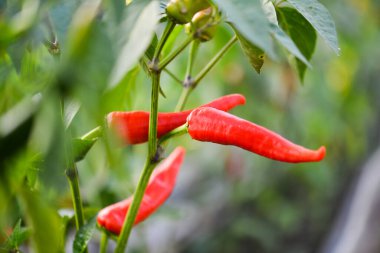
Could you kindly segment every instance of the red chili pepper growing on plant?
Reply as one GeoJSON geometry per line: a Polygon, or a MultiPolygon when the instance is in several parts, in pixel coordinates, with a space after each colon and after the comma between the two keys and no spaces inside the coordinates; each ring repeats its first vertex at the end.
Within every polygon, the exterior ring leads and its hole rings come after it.
{"type": "MultiPolygon", "coordinates": [[[[107,117],[108,125],[128,144],[136,144],[145,142],[148,140],[149,122],[149,112],[141,111],[132,111],[130,112],[111,112],[107,117]]],[[[157,137],[161,137],[172,130],[186,123],[186,119],[193,110],[186,110],[188,111],[165,113],[158,113],[157,137]]],[[[209,103],[202,106],[212,107],[220,110],[227,111],[237,106],[245,103],[245,97],[239,94],[233,94],[224,96],[212,101],[209,103]]]]}
{"type": "MultiPolygon", "coordinates": [[[[155,170],[153,173],[146,189],[140,206],[134,223],[135,225],[143,221],[159,208],[166,200],[170,195],[175,185],[177,175],[180,167],[181,167],[185,154],[185,149],[181,147],[177,147],[155,170]]],[[[102,209],[99,213],[97,219],[98,224],[113,233],[119,234],[122,228],[124,220],[132,202],[133,196],[102,209]]]]}
{"type": "Polygon", "coordinates": [[[319,161],[323,159],[325,155],[325,147],[323,146],[316,150],[310,150],[293,143],[279,135],[263,127],[225,112],[211,108],[196,108],[189,116],[187,120],[188,124],[188,131],[192,138],[196,140],[228,145],[233,145],[266,157],[275,160],[294,163],[319,161]]]}

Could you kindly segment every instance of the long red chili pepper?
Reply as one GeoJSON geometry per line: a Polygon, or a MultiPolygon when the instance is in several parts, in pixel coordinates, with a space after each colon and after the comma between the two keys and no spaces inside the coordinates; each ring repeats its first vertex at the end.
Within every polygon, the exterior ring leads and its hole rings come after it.
{"type": "MultiPolygon", "coordinates": [[[[148,140],[149,120],[149,112],[141,111],[133,111],[129,112],[110,112],[107,117],[108,125],[115,130],[116,133],[128,144],[136,144],[145,142],[148,140]]],[[[187,110],[187,111],[167,113],[158,113],[157,137],[161,137],[172,130],[186,123],[186,118],[193,110],[187,110]]],[[[212,101],[209,103],[202,106],[212,107],[220,110],[227,111],[238,105],[245,104],[245,97],[239,94],[233,94],[224,96],[212,101]]]]}
{"type": "Polygon", "coordinates": [[[189,116],[187,120],[188,124],[188,131],[192,138],[196,140],[211,142],[228,145],[233,145],[266,157],[272,159],[281,161],[294,163],[319,161],[323,159],[325,155],[325,147],[323,146],[316,150],[310,150],[293,143],[279,135],[263,127],[225,112],[211,108],[197,108],[189,116]]]}
{"type": "MultiPolygon", "coordinates": [[[[185,154],[185,149],[181,147],[177,147],[155,170],[153,173],[146,189],[140,206],[134,223],[135,225],[143,221],[162,205],[172,192],[175,185],[176,179],[179,169],[182,164],[185,154]]],[[[133,199],[133,195],[123,201],[113,204],[103,209],[98,213],[97,220],[99,225],[116,234],[120,233],[125,218],[133,199]]]]}

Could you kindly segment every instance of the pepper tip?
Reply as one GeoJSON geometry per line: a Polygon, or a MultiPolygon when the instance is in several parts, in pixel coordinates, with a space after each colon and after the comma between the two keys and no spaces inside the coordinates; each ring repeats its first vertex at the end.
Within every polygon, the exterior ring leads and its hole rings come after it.
{"type": "Polygon", "coordinates": [[[318,155],[316,160],[319,161],[323,160],[325,156],[326,152],[326,150],[325,146],[321,146],[317,151],[317,153],[318,155]]]}

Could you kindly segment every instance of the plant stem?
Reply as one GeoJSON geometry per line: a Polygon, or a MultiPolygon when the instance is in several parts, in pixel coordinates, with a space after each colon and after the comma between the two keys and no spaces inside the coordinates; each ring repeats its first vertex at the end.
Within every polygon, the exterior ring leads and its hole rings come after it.
{"type": "Polygon", "coordinates": [[[185,78],[183,82],[183,89],[177,104],[174,111],[178,112],[183,110],[190,92],[190,87],[193,85],[192,70],[195,58],[198,51],[199,45],[199,40],[194,40],[190,48],[189,55],[189,56],[185,78]]]}
{"type": "Polygon", "coordinates": [[[236,35],[211,59],[211,60],[201,71],[192,82],[190,86],[188,87],[184,87],[179,100],[175,109],[175,111],[182,111],[186,103],[188,98],[192,91],[196,88],[199,83],[215,65],[223,56],[228,50],[237,40],[237,36],[236,35]]]}
{"type": "Polygon", "coordinates": [[[191,88],[191,89],[195,89],[198,84],[223,56],[231,47],[237,40],[237,36],[235,34],[234,36],[211,60],[202,70],[196,77],[191,88]]]}
{"type": "Polygon", "coordinates": [[[107,252],[108,236],[106,232],[103,232],[101,238],[100,244],[100,248],[99,252],[101,253],[105,253],[107,252]]]}
{"type": "Polygon", "coordinates": [[[184,86],[191,85],[192,71],[192,70],[194,63],[195,58],[198,51],[199,45],[199,40],[193,40],[193,41],[190,48],[188,61],[186,73],[185,77],[184,86]]]}
{"type": "Polygon", "coordinates": [[[155,50],[155,52],[153,58],[153,62],[156,63],[155,60],[156,62],[159,58],[159,56],[168,38],[175,27],[176,25],[173,21],[169,20],[168,21],[162,36],[155,50]]]}
{"type": "Polygon", "coordinates": [[[159,87],[160,73],[154,73],[152,77],[151,110],[150,114],[149,127],[149,132],[148,155],[146,160],[145,165],[139,180],[136,191],[134,194],[133,200],[130,208],[124,221],[123,225],[117,244],[115,251],[117,253],[122,253],[127,245],[127,242],[130,234],[141,202],[150,177],[157,162],[158,157],[156,157],[157,145],[157,130],[158,108],[158,101],[159,87]]]}
{"type": "Polygon", "coordinates": [[[150,117],[149,124],[148,149],[149,151],[148,156],[151,161],[154,161],[155,159],[156,152],[157,148],[157,131],[158,109],[158,97],[160,82],[160,73],[157,73],[153,75],[152,79],[152,83],[151,104],[150,117]]]}
{"type": "Polygon", "coordinates": [[[182,82],[179,78],[175,76],[175,74],[171,72],[171,71],[166,68],[162,70],[167,73],[169,76],[173,78],[173,80],[174,80],[182,86],[183,83],[182,82]]]}
{"type": "Polygon", "coordinates": [[[160,145],[164,143],[168,140],[174,137],[180,136],[187,133],[188,132],[187,128],[187,124],[185,124],[171,131],[163,136],[159,139],[159,143],[160,145]]]}
{"type": "Polygon", "coordinates": [[[79,185],[79,180],[78,171],[76,166],[74,162],[73,165],[69,167],[66,171],[66,175],[68,179],[71,191],[71,195],[72,195],[75,217],[76,227],[78,231],[80,227],[84,225],[84,219],[83,210],[80,192],[79,185]]]}
{"type": "Polygon", "coordinates": [[[177,104],[175,108],[175,111],[178,112],[183,110],[184,108],[190,93],[192,91],[190,87],[184,87],[181,94],[177,104]]]}
{"type": "Polygon", "coordinates": [[[160,62],[158,65],[158,70],[162,70],[163,69],[177,56],[182,52],[193,39],[193,34],[189,35],[183,43],[170,54],[161,61],[160,62]]]}
{"type": "Polygon", "coordinates": [[[123,227],[119,237],[115,251],[115,253],[123,253],[126,246],[127,246],[127,242],[130,234],[141,202],[150,177],[154,169],[156,164],[151,162],[152,161],[148,158],[146,161],[144,168],[139,180],[136,191],[134,194],[132,203],[127,213],[127,215],[124,221],[123,227]]]}
{"type": "Polygon", "coordinates": [[[157,64],[159,64],[159,55],[174,27],[174,25],[169,21],[155,51],[153,60],[153,64],[151,68],[152,74],[151,106],[149,124],[148,153],[146,161],[142,172],[130,207],[125,218],[121,232],[118,239],[115,251],[117,253],[122,253],[126,247],[134,222],[150,177],[158,161],[159,157],[157,154],[157,130],[158,110],[158,106],[160,83],[160,77],[162,68],[157,68],[157,64]]]}

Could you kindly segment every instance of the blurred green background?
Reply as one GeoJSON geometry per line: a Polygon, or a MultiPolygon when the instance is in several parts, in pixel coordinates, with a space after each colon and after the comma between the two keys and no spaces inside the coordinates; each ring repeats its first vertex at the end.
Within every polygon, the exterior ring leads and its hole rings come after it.
{"type": "MultiPolygon", "coordinates": [[[[195,142],[185,135],[170,143],[167,153],[179,144],[187,148],[187,156],[173,195],[159,211],[134,230],[130,252],[332,252],[322,250],[352,185],[361,173],[360,168],[379,146],[380,129],[380,0],[338,0],[334,1],[321,1],[331,13],[336,24],[341,51],[338,57],[319,39],[312,63],[313,68],[308,70],[303,85],[299,82],[296,71],[286,58],[274,62],[267,58],[260,76],[253,70],[237,43],[191,95],[186,108],[192,108],[225,94],[240,93],[246,96],[247,104],[231,111],[236,115],[276,131],[294,142],[310,148],[326,145],[327,155],[323,162],[294,165],[272,161],[233,147],[195,142]]],[[[69,186],[65,177],[65,140],[82,135],[98,125],[103,125],[105,114],[115,110],[149,110],[150,82],[141,68],[135,67],[116,87],[108,88],[109,75],[117,58],[123,39],[132,29],[133,13],[129,13],[129,22],[123,23],[123,5],[106,0],[108,11],[91,18],[91,8],[80,7],[80,1],[2,1],[0,3],[0,93],[1,135],[5,134],[13,125],[18,126],[15,135],[1,141],[0,224],[2,241],[21,217],[23,226],[32,228],[34,238],[52,245],[63,242],[63,235],[72,233],[74,225],[70,215],[72,208],[69,186]],[[56,30],[61,52],[56,51],[49,25],[56,30]],[[66,113],[70,124],[68,132],[60,117],[66,113]],[[63,228],[62,215],[69,225],[63,228]],[[63,103],[66,111],[60,110],[63,103]]],[[[87,218],[93,216],[101,208],[133,194],[147,151],[147,144],[121,148],[106,137],[98,141],[85,159],[78,164],[81,191],[87,218]]],[[[201,45],[195,71],[199,70],[232,37],[232,30],[222,26],[213,41],[201,45]]],[[[167,98],[160,97],[160,111],[173,111],[182,88],[168,74],[163,74],[162,86],[167,98]]],[[[167,67],[181,79],[185,76],[187,54],[185,53],[167,67]]],[[[98,244],[100,233],[96,232],[92,242],[94,248],[98,244]]],[[[184,38],[183,30],[178,29],[178,40],[184,38]]]]}

